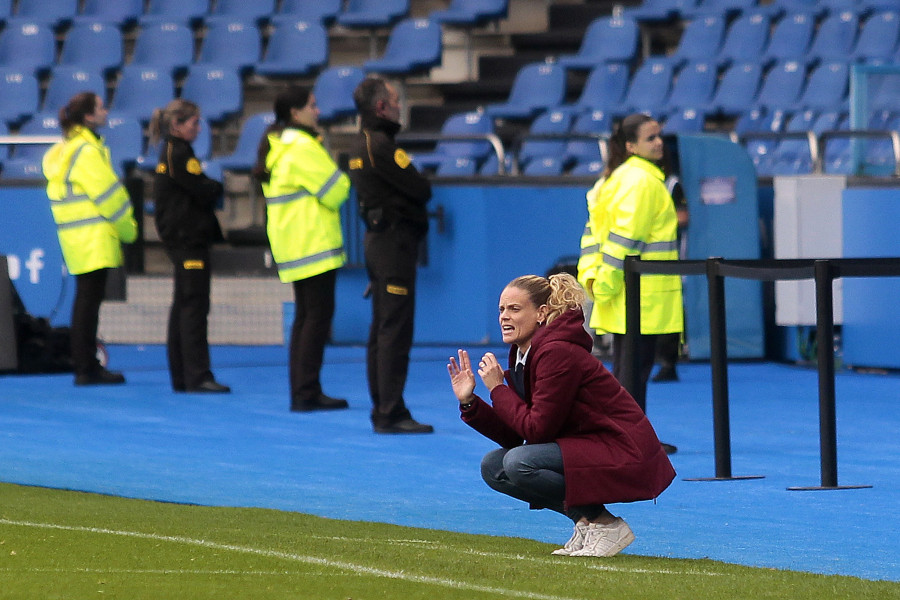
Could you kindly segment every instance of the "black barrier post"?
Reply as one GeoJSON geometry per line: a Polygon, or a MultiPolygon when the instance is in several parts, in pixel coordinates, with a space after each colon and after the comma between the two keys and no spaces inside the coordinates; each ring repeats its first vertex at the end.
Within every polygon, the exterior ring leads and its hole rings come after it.
{"type": "Polygon", "coordinates": [[[808,487],[788,487],[790,491],[818,490],[855,489],[873,487],[869,485],[838,486],[837,469],[836,408],[834,350],[833,295],[833,283],[835,276],[835,270],[830,260],[816,260],[814,264],[816,295],[817,328],[816,332],[818,375],[821,485],[808,487]]]}
{"type": "Polygon", "coordinates": [[[626,311],[626,330],[624,338],[623,357],[623,381],[620,382],[626,390],[636,398],[642,411],[646,414],[646,401],[642,398],[638,399],[636,392],[640,384],[640,359],[638,350],[641,326],[640,295],[640,274],[633,266],[641,259],[637,254],[625,257],[624,276],[626,311]]]}
{"type": "Polygon", "coordinates": [[[732,477],[731,454],[727,352],[727,333],[724,277],[719,273],[719,264],[722,258],[709,258],[706,262],[710,331],[710,360],[712,375],[712,397],[715,457],[715,478],[686,478],[685,481],[710,481],[752,479],[764,478],[757,475],[732,477]]]}

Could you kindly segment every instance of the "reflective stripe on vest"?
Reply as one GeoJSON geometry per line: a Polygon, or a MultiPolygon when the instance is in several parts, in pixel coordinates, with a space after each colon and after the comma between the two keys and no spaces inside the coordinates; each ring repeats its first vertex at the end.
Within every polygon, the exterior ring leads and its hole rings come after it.
{"type": "Polygon", "coordinates": [[[343,247],[328,250],[309,256],[284,263],[278,263],[278,267],[279,271],[284,271],[308,265],[331,257],[339,256],[345,252],[343,247]]]}
{"type": "Polygon", "coordinates": [[[641,253],[650,252],[660,252],[677,250],[677,241],[665,241],[649,243],[643,242],[639,240],[633,240],[614,233],[610,232],[607,238],[612,242],[631,250],[637,250],[641,253]]]}
{"type": "Polygon", "coordinates": [[[304,189],[298,191],[291,194],[266,198],[266,203],[270,205],[279,204],[285,204],[311,196],[310,192],[304,189]]]}
{"type": "Polygon", "coordinates": [[[331,189],[339,180],[342,174],[340,170],[336,169],[332,175],[325,183],[321,188],[317,194],[317,198],[321,198],[328,193],[331,189]]]}

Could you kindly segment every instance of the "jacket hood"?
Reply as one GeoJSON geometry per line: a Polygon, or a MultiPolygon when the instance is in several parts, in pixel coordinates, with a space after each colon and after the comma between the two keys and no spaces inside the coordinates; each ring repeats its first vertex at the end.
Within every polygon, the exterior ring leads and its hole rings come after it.
{"type": "Polygon", "coordinates": [[[42,161],[42,166],[45,177],[49,180],[62,179],[65,175],[65,170],[69,168],[72,154],[84,143],[100,144],[101,140],[88,129],[82,126],[75,126],[70,131],[68,136],[63,140],[54,144],[45,154],[42,161]]]}
{"type": "Polygon", "coordinates": [[[532,341],[532,349],[539,347],[549,342],[562,341],[574,344],[581,347],[590,352],[593,346],[593,340],[591,336],[584,328],[584,314],[580,308],[565,311],[549,324],[539,329],[532,341]]]}
{"type": "Polygon", "coordinates": [[[290,127],[278,132],[272,132],[267,136],[269,144],[269,151],[266,158],[266,167],[267,171],[271,172],[274,166],[291,146],[301,137],[308,137],[316,140],[316,136],[308,130],[294,127],[290,127]]]}

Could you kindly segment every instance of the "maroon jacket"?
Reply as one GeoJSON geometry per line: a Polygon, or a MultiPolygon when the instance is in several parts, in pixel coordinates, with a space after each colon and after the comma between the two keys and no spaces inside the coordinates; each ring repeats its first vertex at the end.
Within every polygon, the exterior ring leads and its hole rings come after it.
{"type": "MultiPolygon", "coordinates": [[[[649,421],[635,401],[604,366],[591,354],[592,340],[583,327],[584,318],[581,310],[569,310],[538,331],[533,338],[525,369],[525,399],[520,398],[511,385],[496,386],[491,394],[492,406],[478,398],[470,408],[460,413],[464,422],[507,449],[527,443],[534,444],[556,442],[562,450],[567,507],[654,499],[674,480],[675,472],[649,421]]],[[[511,347],[509,365],[515,365],[516,347],[511,347]]]]}

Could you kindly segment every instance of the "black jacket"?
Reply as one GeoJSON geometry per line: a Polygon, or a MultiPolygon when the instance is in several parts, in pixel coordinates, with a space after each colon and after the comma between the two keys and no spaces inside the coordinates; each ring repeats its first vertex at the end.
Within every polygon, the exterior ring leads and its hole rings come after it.
{"type": "Polygon", "coordinates": [[[428,228],[428,221],[426,204],[431,197],[431,186],[429,181],[419,173],[404,151],[397,146],[394,138],[401,125],[382,119],[378,119],[373,123],[363,123],[360,134],[354,144],[349,163],[349,175],[358,197],[361,215],[370,231],[377,231],[395,225],[405,225],[424,235],[428,228]]]}
{"type": "Polygon", "coordinates": [[[160,238],[167,247],[177,249],[187,249],[205,247],[224,239],[214,211],[216,203],[223,193],[223,184],[206,176],[189,143],[181,138],[168,137],[161,148],[154,181],[155,219],[160,238]]]}

